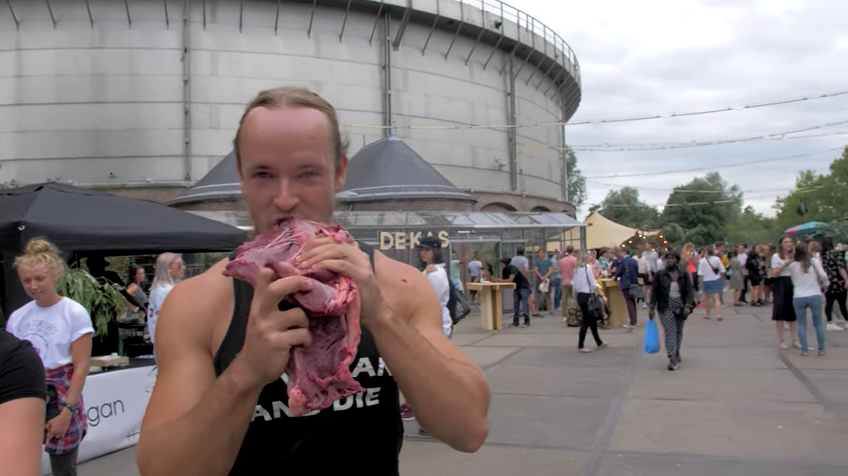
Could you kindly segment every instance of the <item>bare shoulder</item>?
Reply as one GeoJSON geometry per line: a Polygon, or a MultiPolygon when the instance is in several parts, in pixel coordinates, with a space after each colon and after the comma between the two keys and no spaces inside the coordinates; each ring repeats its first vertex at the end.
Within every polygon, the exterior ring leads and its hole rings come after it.
{"type": "MultiPolygon", "coordinates": [[[[221,320],[226,318],[231,314],[233,297],[232,288],[232,279],[222,275],[228,260],[224,259],[197,276],[184,280],[172,289],[163,305],[157,325],[157,339],[161,334],[178,335],[191,338],[196,342],[201,343],[211,351],[214,336],[221,320]]],[[[158,339],[157,345],[164,344],[168,340],[158,339]]]]}
{"type": "Polygon", "coordinates": [[[438,300],[425,275],[417,269],[409,265],[388,257],[376,250],[374,254],[376,277],[388,305],[392,308],[408,317],[416,310],[423,306],[434,305],[438,306],[438,300]]]}
{"type": "Polygon", "coordinates": [[[199,401],[206,390],[214,383],[216,376],[213,363],[212,337],[220,327],[227,325],[224,320],[232,305],[231,280],[221,274],[227,261],[218,263],[202,274],[181,282],[171,290],[163,304],[156,327],[155,349],[158,371],[157,380],[146,410],[142,430],[142,442],[145,429],[163,424],[185,413],[199,401]]]}

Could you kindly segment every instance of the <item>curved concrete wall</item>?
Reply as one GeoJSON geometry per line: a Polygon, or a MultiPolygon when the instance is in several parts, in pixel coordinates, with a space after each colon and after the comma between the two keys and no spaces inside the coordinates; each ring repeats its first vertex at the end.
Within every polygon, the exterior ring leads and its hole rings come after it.
{"type": "Polygon", "coordinates": [[[427,129],[408,126],[501,125],[510,123],[510,66],[514,72],[516,123],[556,123],[574,112],[580,99],[578,66],[543,37],[506,19],[499,29],[493,28],[500,15],[451,0],[419,0],[406,16],[406,1],[380,2],[355,0],[348,12],[344,2],[323,1],[314,11],[311,3],[283,2],[278,16],[276,2],[222,0],[190,3],[188,32],[183,31],[183,2],[146,0],[120,1],[90,0],[91,17],[83,0],[49,0],[53,20],[45,2],[13,2],[14,17],[5,13],[0,20],[0,182],[32,183],[51,179],[117,187],[185,186],[199,179],[230,151],[232,138],[246,102],[260,89],[284,85],[305,85],[329,99],[338,109],[354,154],[363,145],[381,138],[386,131],[378,126],[387,124],[387,96],[391,96],[391,121],[398,135],[456,185],[480,191],[563,199],[562,129],[557,127],[519,128],[516,136],[517,189],[510,181],[510,138],[507,129],[427,129]],[[389,25],[375,13],[390,11],[389,25]],[[493,50],[498,31],[506,38],[493,50]],[[397,48],[387,47],[386,37],[398,43],[397,48]],[[464,31],[455,32],[461,18],[464,31]],[[388,94],[385,70],[390,70],[388,94]],[[184,47],[189,63],[183,64],[184,47]]]}

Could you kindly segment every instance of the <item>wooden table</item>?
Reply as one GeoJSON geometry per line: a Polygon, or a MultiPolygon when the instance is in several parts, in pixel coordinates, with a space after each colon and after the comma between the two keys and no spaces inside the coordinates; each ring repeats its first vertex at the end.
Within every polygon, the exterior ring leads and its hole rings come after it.
{"type": "Polygon", "coordinates": [[[605,278],[600,280],[602,284],[604,293],[608,300],[608,305],[610,309],[610,314],[609,327],[621,327],[629,322],[629,317],[626,303],[619,284],[617,280],[605,278]]]}
{"type": "Polygon", "coordinates": [[[515,283],[505,283],[482,282],[478,283],[466,283],[466,288],[470,290],[477,290],[480,298],[481,310],[481,327],[485,330],[499,330],[503,328],[502,321],[503,304],[501,294],[502,289],[515,289],[515,283]]]}

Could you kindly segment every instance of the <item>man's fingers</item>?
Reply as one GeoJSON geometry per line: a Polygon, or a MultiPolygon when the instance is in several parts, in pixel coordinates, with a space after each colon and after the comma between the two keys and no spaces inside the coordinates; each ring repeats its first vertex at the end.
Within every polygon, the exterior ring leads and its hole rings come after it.
{"type": "Polygon", "coordinates": [[[285,297],[295,293],[309,291],[312,286],[311,280],[299,275],[292,275],[287,277],[274,280],[268,284],[264,291],[265,297],[274,301],[274,306],[285,297]]]}
{"type": "Polygon", "coordinates": [[[302,261],[309,258],[311,256],[319,249],[325,246],[329,245],[338,244],[338,242],[335,238],[331,237],[319,237],[307,242],[297,257],[296,261],[302,261]]]}
{"type": "Polygon", "coordinates": [[[307,328],[295,328],[287,331],[276,336],[277,342],[280,346],[286,346],[290,347],[301,346],[309,346],[311,343],[311,334],[307,328]]]}
{"type": "Polygon", "coordinates": [[[258,290],[267,288],[271,282],[278,278],[276,271],[270,267],[264,266],[261,267],[254,284],[254,288],[258,290]]]}
{"type": "Polygon", "coordinates": [[[299,328],[304,329],[308,329],[309,325],[308,317],[304,311],[298,307],[294,309],[280,312],[274,319],[275,324],[279,326],[280,329],[295,329],[299,328]]]}
{"type": "Polygon", "coordinates": [[[345,276],[356,281],[360,276],[363,269],[368,270],[368,266],[360,266],[349,261],[337,259],[329,259],[323,261],[316,265],[318,267],[328,269],[343,276],[345,276]]]}
{"type": "Polygon", "coordinates": [[[306,259],[301,260],[297,264],[300,269],[306,269],[319,264],[327,260],[346,260],[350,259],[355,251],[351,247],[335,246],[327,246],[317,249],[306,259]]]}

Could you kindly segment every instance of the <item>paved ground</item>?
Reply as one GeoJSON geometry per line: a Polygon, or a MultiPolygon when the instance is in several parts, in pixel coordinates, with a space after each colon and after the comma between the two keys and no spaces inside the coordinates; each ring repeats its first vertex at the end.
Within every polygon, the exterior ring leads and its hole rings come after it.
{"type": "MultiPolygon", "coordinates": [[[[579,354],[576,350],[576,329],[567,328],[557,316],[534,319],[530,328],[487,332],[479,330],[476,315],[469,316],[456,331],[455,341],[486,371],[493,393],[490,415],[490,434],[486,444],[477,454],[461,454],[437,442],[417,437],[417,424],[407,422],[407,437],[402,454],[401,474],[406,476],[463,475],[602,476],[646,475],[845,476],[848,470],[848,333],[828,333],[828,356],[801,358],[796,350],[779,351],[769,308],[725,308],[726,321],[705,320],[699,310],[688,320],[682,353],[683,363],[677,372],[666,371],[664,354],[645,355],[641,348],[643,327],[632,333],[614,329],[601,334],[612,346],[592,354],[579,354]]],[[[80,476],[136,476],[133,448],[81,465],[80,476]]],[[[640,310],[640,322],[646,314],[640,310]]]]}

